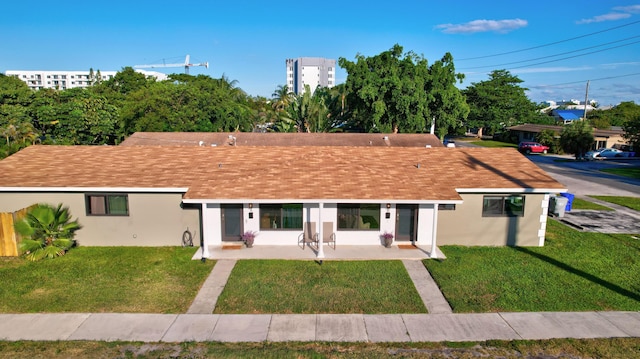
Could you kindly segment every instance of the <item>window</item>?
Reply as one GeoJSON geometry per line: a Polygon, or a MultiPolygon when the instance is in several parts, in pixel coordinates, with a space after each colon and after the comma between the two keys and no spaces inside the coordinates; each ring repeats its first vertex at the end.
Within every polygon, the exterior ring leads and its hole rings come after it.
{"type": "Polygon", "coordinates": [[[483,208],[482,217],[522,217],[524,214],[524,196],[519,196],[516,195],[512,196],[484,196],[483,203],[483,208]]]}
{"type": "Polygon", "coordinates": [[[360,230],[379,229],[380,215],[380,204],[338,204],[338,230],[360,230]]]}
{"type": "Polygon", "coordinates": [[[111,216],[129,216],[128,205],[128,195],[124,194],[88,194],[85,196],[86,200],[87,215],[94,215],[98,216],[102,215],[111,216]]]}
{"type": "Polygon", "coordinates": [[[456,206],[455,204],[438,204],[438,210],[455,210],[456,206]]]}
{"type": "Polygon", "coordinates": [[[260,230],[282,230],[293,229],[300,230],[303,228],[302,223],[302,204],[260,204],[260,230]]]}

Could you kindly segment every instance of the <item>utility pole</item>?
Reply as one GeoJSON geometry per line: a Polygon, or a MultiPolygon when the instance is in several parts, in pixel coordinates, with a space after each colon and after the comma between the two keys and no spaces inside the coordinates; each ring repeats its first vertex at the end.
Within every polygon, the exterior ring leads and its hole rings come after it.
{"type": "Polygon", "coordinates": [[[589,85],[589,81],[588,79],[586,86],[585,103],[584,107],[583,120],[586,120],[587,118],[587,113],[588,95],[589,85]]]}

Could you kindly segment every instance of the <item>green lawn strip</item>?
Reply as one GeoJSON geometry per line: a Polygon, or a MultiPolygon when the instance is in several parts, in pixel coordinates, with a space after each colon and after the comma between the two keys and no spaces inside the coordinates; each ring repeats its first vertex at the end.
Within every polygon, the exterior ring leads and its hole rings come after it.
{"type": "Polygon", "coordinates": [[[545,247],[472,247],[446,246],[440,247],[448,259],[442,261],[428,260],[424,262],[455,312],[536,311],[586,311],[607,310],[640,311],[640,288],[637,277],[640,270],[640,242],[630,235],[616,234],[583,233],[570,228],[553,220],[548,220],[545,247]]]}
{"type": "Polygon", "coordinates": [[[640,338],[609,338],[605,339],[560,339],[533,341],[498,341],[450,343],[335,343],[313,342],[309,343],[293,342],[280,343],[272,342],[246,343],[196,342],[180,343],[99,342],[93,341],[45,341],[0,342],[0,357],[17,359],[48,358],[80,359],[89,358],[152,358],[156,359],[183,358],[422,358],[589,358],[640,358],[640,338]]]}
{"type": "Polygon", "coordinates": [[[614,209],[599,204],[582,199],[575,197],[574,198],[572,204],[572,209],[591,210],[612,211],[614,209]]]}
{"type": "Polygon", "coordinates": [[[633,209],[640,212],[640,198],[636,197],[627,197],[613,196],[609,196],[589,195],[592,197],[604,201],[616,204],[633,209]]]}
{"type": "Polygon", "coordinates": [[[59,312],[119,312],[142,313],[181,313],[187,310],[200,287],[210,272],[214,262],[210,261],[203,263],[191,260],[195,248],[165,247],[79,247],[71,250],[64,256],[55,259],[30,262],[20,258],[0,259],[0,276],[5,284],[0,289],[0,313],[59,312]]]}
{"type": "Polygon", "coordinates": [[[479,141],[475,141],[469,142],[472,144],[484,147],[496,148],[509,147],[517,148],[519,146],[516,144],[503,142],[491,140],[483,140],[479,141]]]}
{"type": "Polygon", "coordinates": [[[321,265],[313,261],[273,260],[240,260],[236,264],[224,289],[217,302],[215,313],[364,313],[368,314],[383,313],[425,313],[426,309],[419,296],[401,261],[326,261],[321,265]]]}
{"type": "Polygon", "coordinates": [[[602,169],[601,171],[631,178],[640,179],[640,167],[618,167],[616,168],[610,168],[602,169]]]}

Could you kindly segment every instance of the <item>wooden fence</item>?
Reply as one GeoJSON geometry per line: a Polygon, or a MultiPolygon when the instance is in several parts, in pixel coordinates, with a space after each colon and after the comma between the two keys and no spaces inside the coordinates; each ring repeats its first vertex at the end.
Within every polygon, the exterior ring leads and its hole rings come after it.
{"type": "Polygon", "coordinates": [[[14,223],[25,217],[28,211],[34,207],[35,205],[13,212],[8,212],[0,213],[0,256],[8,257],[9,256],[19,256],[18,243],[21,237],[14,231],[14,223]]]}

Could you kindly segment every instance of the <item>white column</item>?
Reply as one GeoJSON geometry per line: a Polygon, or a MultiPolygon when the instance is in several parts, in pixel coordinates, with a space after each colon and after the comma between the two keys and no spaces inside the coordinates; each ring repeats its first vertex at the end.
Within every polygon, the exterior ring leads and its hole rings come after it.
{"type": "Polygon", "coordinates": [[[202,242],[203,248],[201,248],[203,258],[208,258],[210,254],[209,251],[209,243],[211,236],[211,228],[208,224],[210,215],[211,214],[206,205],[206,203],[202,203],[201,213],[202,219],[201,217],[202,225],[202,242]]]}
{"type": "Polygon", "coordinates": [[[317,258],[321,259],[325,258],[323,247],[323,229],[322,218],[322,214],[324,207],[324,203],[320,202],[319,204],[318,221],[319,225],[318,236],[319,236],[318,241],[318,251],[317,258]]]}
{"type": "Polygon", "coordinates": [[[436,203],[432,206],[434,206],[433,213],[432,236],[432,241],[430,254],[430,258],[437,258],[436,248],[437,248],[436,244],[437,230],[438,208],[438,204],[436,203]]]}

